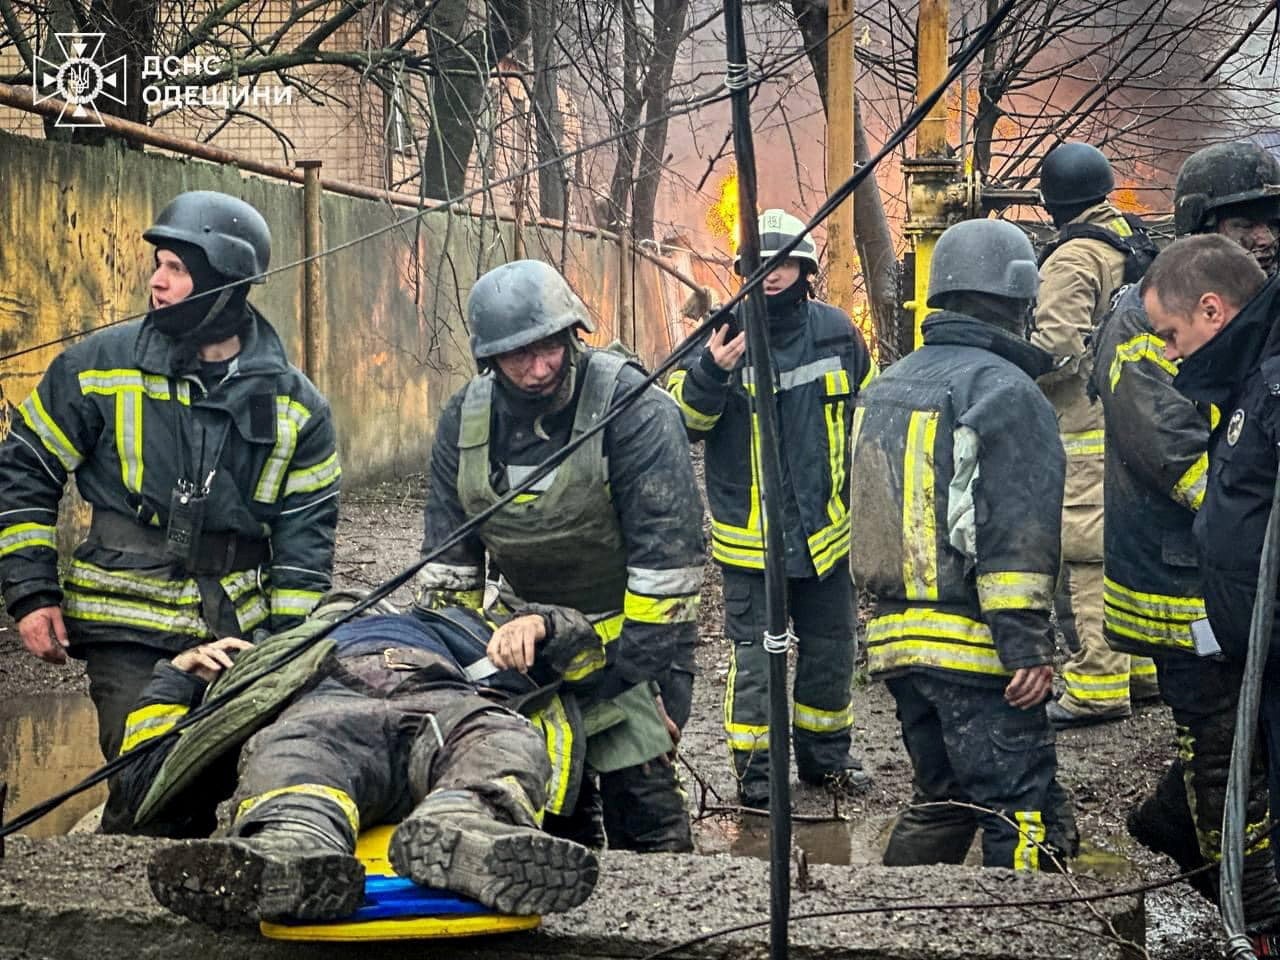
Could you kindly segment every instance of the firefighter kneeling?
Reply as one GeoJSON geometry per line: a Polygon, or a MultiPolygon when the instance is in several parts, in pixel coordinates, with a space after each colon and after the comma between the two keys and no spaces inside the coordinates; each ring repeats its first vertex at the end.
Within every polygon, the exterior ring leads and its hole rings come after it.
{"type": "Polygon", "coordinates": [[[900,816],[884,856],[886,865],[961,863],[979,826],[985,866],[1053,870],[1060,857],[1074,855],[1077,838],[1069,801],[1057,783],[1054,735],[1044,706],[1051,687],[1053,642],[1049,616],[1060,559],[1060,527],[1065,461],[1054,412],[1033,381],[1050,367],[1051,357],[1025,340],[1038,283],[1034,251],[1021,230],[1000,221],[976,220],[954,225],[937,241],[930,276],[928,306],[942,309],[924,323],[924,345],[871,383],[860,399],[853,430],[852,499],[864,507],[853,515],[851,557],[855,578],[877,596],[866,639],[871,673],[885,679],[894,699],[914,774],[914,804],[900,816]]]}

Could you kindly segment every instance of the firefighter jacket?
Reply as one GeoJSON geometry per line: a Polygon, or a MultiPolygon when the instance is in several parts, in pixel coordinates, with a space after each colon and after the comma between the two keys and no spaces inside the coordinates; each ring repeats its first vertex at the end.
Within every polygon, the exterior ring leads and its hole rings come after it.
{"type": "MultiPolygon", "coordinates": [[[[796,577],[827,576],[845,559],[849,548],[848,438],[855,397],[878,370],[847,313],[819,301],[800,300],[786,318],[771,317],[769,330],[784,481],[783,510],[787,576],[796,577]]],[[[672,374],[668,387],[679,405],[691,440],[704,439],[707,497],[712,517],[712,557],[724,565],[755,572],[765,569],[758,455],[759,425],[754,409],[754,372],[745,362],[732,372],[721,371],[706,349],[684,368],[672,374]]]]}
{"type": "MultiPolygon", "coordinates": [[[[1032,343],[1054,356],[1054,369],[1039,381],[1056,413],[1067,460],[1062,538],[1064,561],[1097,562],[1102,560],[1104,432],[1102,407],[1091,403],[1086,391],[1092,364],[1088,344],[1093,330],[1106,314],[1115,291],[1124,283],[1125,255],[1104,241],[1077,237],[1060,246],[1041,264],[1039,294],[1032,343]]],[[[1098,225],[1126,238],[1134,232],[1119,210],[1104,201],[1090,208],[1072,222],[1098,225]]]]}
{"type": "Polygon", "coordinates": [[[1106,414],[1105,492],[1104,629],[1107,642],[1117,650],[1149,656],[1195,652],[1189,624],[1205,617],[1191,526],[1205,496],[1208,467],[1209,420],[1172,384],[1179,368],[1163,356],[1163,342],[1153,333],[1135,283],[1126,288],[1095,338],[1093,385],[1106,414]]]}
{"type": "MultiPolygon", "coordinates": [[[[572,681],[594,680],[597,700],[610,700],[637,686],[664,679],[673,666],[693,673],[703,558],[701,507],[680,415],[669,398],[658,389],[646,389],[625,411],[566,458],[554,471],[424,568],[416,580],[419,602],[478,606],[485,579],[485,561],[522,601],[571,606],[588,615],[605,642],[604,652],[585,653],[564,675],[572,681]]],[[[464,522],[499,499],[547,457],[587,431],[609,408],[644,380],[642,372],[611,352],[574,347],[572,400],[561,410],[531,419],[494,382],[494,374],[480,375],[450,400],[440,418],[431,456],[423,554],[446,542],[464,522]]]]}
{"type": "Polygon", "coordinates": [[[1060,557],[1059,533],[1065,460],[1052,410],[1032,378],[1048,369],[1049,355],[1016,336],[965,315],[939,311],[925,320],[924,346],[893,365],[864,391],[855,414],[851,487],[859,509],[853,514],[851,562],[855,578],[876,596],[875,613],[867,628],[868,665],[873,674],[890,675],[912,670],[941,671],[951,679],[1003,685],[1013,670],[1052,663],[1053,643],[1049,620],[1060,557]]]}
{"type": "Polygon", "coordinates": [[[17,618],[38,607],[61,603],[72,644],[127,640],[177,652],[211,637],[216,609],[223,611],[221,632],[283,629],[303,619],[330,584],[340,473],[329,405],[308,379],[288,362],[275,330],[254,310],[253,321],[222,382],[205,385],[198,376],[175,372],[174,343],[143,320],[97,333],[58,356],[19,410],[0,452],[0,577],[8,611],[17,618]],[[164,544],[174,491],[180,480],[208,486],[199,576],[165,555],[164,544]],[[60,588],[54,539],[58,503],[70,473],[95,515],[89,538],[78,547],[60,588]]]}
{"type": "Polygon", "coordinates": [[[1244,661],[1264,536],[1277,474],[1277,445],[1280,441],[1280,339],[1275,327],[1280,304],[1279,281],[1273,277],[1220,333],[1182,362],[1174,386],[1205,409],[1217,408],[1221,413],[1210,435],[1208,479],[1204,499],[1193,526],[1203,584],[1205,607],[1216,639],[1226,655],[1244,661]]]}

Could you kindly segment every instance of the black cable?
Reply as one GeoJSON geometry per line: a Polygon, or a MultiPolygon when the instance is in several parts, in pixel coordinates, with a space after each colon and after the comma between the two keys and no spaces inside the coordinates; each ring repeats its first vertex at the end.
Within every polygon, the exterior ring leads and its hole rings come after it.
{"type": "MultiPolygon", "coordinates": [[[[798,236],[787,243],[743,283],[739,291],[695,328],[656,369],[610,407],[595,424],[538,465],[522,482],[513,486],[502,498],[461,525],[444,543],[372,591],[368,597],[337,620],[321,629],[271,667],[275,670],[293,660],[308,647],[410,581],[422,567],[465,538],[491,516],[540,481],[584,443],[619,417],[636,399],[701,342],[703,336],[731,316],[731,310],[759,285],[773,268],[784,261],[803,238],[798,236]]],[[[916,128],[962,70],[976,57],[1000,23],[1019,0],[1006,0],[958,57],[942,83],[914,109],[883,147],[834,192],[805,227],[812,230],[875,171],[876,166],[916,128]]],[[[9,824],[0,825],[0,840],[45,815],[71,797],[104,780],[131,762],[165,743],[246,687],[230,687],[227,693],[199,706],[164,734],[143,743],[131,751],[112,760],[74,786],[22,814],[9,824]]]]}

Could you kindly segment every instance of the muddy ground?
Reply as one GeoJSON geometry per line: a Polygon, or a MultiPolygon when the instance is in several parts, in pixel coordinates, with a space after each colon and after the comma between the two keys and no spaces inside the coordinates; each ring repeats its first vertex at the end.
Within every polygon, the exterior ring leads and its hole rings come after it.
{"type": "MultiPolygon", "coordinates": [[[[1076,866],[1123,886],[1170,876],[1175,872],[1170,861],[1151,855],[1128,840],[1124,828],[1124,814],[1153,784],[1173,754],[1173,730],[1167,708],[1143,705],[1131,720],[1060,734],[1058,742],[1061,781],[1073,794],[1087,853],[1076,866]]],[[[876,783],[867,795],[835,803],[823,790],[804,787],[793,777],[797,862],[866,864],[875,861],[894,812],[910,798],[910,764],[902,746],[890,696],[882,685],[859,682],[854,692],[856,715],[855,743],[876,783]]],[[[693,713],[680,748],[680,764],[696,820],[695,831],[699,851],[767,856],[767,831],[764,819],[739,813],[721,730],[721,706],[730,652],[721,629],[722,606],[718,571],[709,563],[701,614],[699,670],[693,713]]],[[[344,496],[335,567],[337,584],[367,588],[376,585],[417,559],[424,478],[415,476],[344,496]]],[[[1148,947],[1153,960],[1202,960],[1219,954],[1216,915],[1183,883],[1148,894],[1148,947]]],[[[25,654],[11,626],[0,632],[0,699],[18,694],[84,691],[85,679],[78,663],[62,668],[44,664],[25,654]]]]}

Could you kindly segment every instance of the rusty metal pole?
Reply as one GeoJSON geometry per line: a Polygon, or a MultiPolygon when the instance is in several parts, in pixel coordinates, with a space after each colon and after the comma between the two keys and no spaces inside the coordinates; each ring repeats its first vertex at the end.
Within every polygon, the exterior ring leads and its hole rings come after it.
{"type": "Polygon", "coordinates": [[[322,212],[323,191],[320,176],[321,161],[316,159],[298,160],[296,166],[304,172],[303,193],[303,251],[306,262],[302,270],[303,304],[301,321],[302,371],[323,391],[322,372],[326,351],[323,275],[322,262],[318,255],[324,250],[322,212]]]}
{"type": "MultiPolygon", "coordinates": [[[[856,0],[828,0],[827,72],[827,109],[826,180],[829,190],[849,179],[854,174],[854,125],[856,70],[853,22],[856,0]]],[[[854,228],[854,200],[851,195],[827,218],[827,299],[853,317],[857,312],[854,276],[858,268],[854,228]]]]}
{"type": "MultiPolygon", "coordinates": [[[[922,343],[921,325],[929,310],[926,304],[931,257],[937,239],[953,217],[957,195],[955,185],[960,182],[961,162],[948,156],[946,139],[947,105],[944,96],[934,106],[916,131],[916,157],[903,163],[909,181],[908,196],[909,216],[904,229],[912,241],[915,258],[913,299],[904,304],[914,315],[915,347],[922,343]]],[[[943,82],[948,70],[948,0],[921,0],[918,12],[917,39],[917,103],[921,102],[943,82]]]]}

